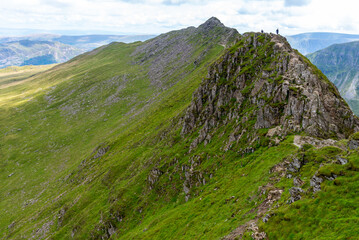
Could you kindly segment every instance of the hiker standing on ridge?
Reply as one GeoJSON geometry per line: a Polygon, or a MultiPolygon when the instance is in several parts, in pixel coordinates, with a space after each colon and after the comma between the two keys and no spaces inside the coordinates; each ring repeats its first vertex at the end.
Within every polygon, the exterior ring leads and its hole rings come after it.
{"type": "Polygon", "coordinates": [[[279,29],[277,29],[276,32],[277,36],[279,33],[279,29]]]}

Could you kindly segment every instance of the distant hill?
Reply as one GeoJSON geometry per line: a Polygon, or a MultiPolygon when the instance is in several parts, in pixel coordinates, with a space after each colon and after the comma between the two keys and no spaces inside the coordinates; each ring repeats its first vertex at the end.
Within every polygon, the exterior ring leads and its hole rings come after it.
{"type": "Polygon", "coordinates": [[[304,33],[296,35],[286,37],[291,46],[296,49],[300,52],[305,55],[325,48],[333,44],[344,43],[359,40],[359,35],[345,34],[339,33],[317,32],[310,33],[304,33]]]}
{"type": "Polygon", "coordinates": [[[155,37],[155,35],[79,35],[75,36],[67,35],[43,34],[37,34],[35,35],[24,36],[14,37],[0,37],[0,43],[15,41],[25,40],[38,41],[44,41],[59,42],[65,44],[71,45],[83,50],[88,51],[98,47],[104,45],[108,44],[112,42],[120,42],[129,43],[139,41],[144,41],[149,39],[155,37]]]}
{"type": "Polygon", "coordinates": [[[43,65],[48,64],[59,63],[64,62],[84,52],[85,51],[76,47],[58,42],[23,40],[16,41],[5,43],[0,43],[0,69],[8,66],[39,65],[43,65]]]}
{"type": "Polygon", "coordinates": [[[338,88],[341,94],[347,101],[355,113],[359,116],[359,41],[333,45],[324,49],[308,55],[307,57],[335,84],[338,88]]]}
{"type": "Polygon", "coordinates": [[[101,46],[106,45],[112,42],[120,42],[129,43],[139,41],[144,41],[150,38],[154,37],[154,35],[88,35],[72,36],[48,34],[39,34],[35,35],[14,37],[4,37],[0,38],[0,68],[11,66],[38,65],[43,65],[64,62],[84,52],[89,51],[101,46]]]}

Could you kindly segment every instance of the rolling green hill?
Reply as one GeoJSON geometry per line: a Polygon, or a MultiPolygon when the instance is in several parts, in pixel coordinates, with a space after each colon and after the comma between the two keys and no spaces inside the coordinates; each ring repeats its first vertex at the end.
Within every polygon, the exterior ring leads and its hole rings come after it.
{"type": "Polygon", "coordinates": [[[233,239],[240,237],[260,239],[313,239],[313,232],[319,240],[326,237],[347,238],[358,232],[357,182],[359,165],[358,141],[359,119],[355,117],[336,89],[322,73],[305,58],[291,48],[283,37],[271,34],[249,33],[241,35],[235,30],[226,27],[214,17],[197,28],[192,27],[167,33],[142,43],[113,43],[77,57],[66,63],[57,65],[19,82],[0,89],[0,182],[0,207],[2,214],[0,221],[0,237],[6,239],[233,239]]]}
{"type": "Polygon", "coordinates": [[[308,57],[338,88],[341,94],[346,100],[349,104],[356,115],[359,115],[359,82],[358,84],[359,76],[359,41],[349,42],[351,43],[336,44],[324,49],[308,55],[308,57]]]}

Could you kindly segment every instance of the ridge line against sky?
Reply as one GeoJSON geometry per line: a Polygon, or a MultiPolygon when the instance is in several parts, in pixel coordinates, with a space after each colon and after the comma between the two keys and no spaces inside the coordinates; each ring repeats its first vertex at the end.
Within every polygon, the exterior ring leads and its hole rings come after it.
{"type": "Polygon", "coordinates": [[[1,1],[0,6],[0,35],[17,35],[43,32],[65,34],[88,34],[92,33],[113,34],[157,34],[190,26],[197,26],[213,16],[217,17],[227,26],[235,28],[240,32],[263,30],[267,32],[274,32],[277,27],[282,35],[288,35],[306,32],[336,32],[354,34],[359,34],[359,16],[357,12],[359,3],[354,0],[343,0],[339,1],[333,0],[209,0],[205,1],[195,0],[13,0],[11,1],[1,1]]]}

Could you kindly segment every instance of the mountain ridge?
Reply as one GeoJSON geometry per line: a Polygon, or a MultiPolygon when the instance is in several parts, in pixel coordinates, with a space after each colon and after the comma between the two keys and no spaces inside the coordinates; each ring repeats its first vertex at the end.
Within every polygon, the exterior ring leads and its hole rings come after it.
{"type": "Polygon", "coordinates": [[[213,19],[205,25],[206,33],[194,27],[161,35],[149,41],[129,44],[113,43],[77,57],[31,78],[23,84],[8,88],[0,96],[4,114],[0,118],[2,169],[0,180],[4,183],[1,187],[0,209],[7,209],[0,221],[0,236],[7,238],[148,239],[208,239],[263,238],[278,239],[293,236],[309,239],[314,232],[319,238],[329,236],[348,237],[356,231],[355,218],[341,221],[347,212],[357,210],[356,197],[348,193],[354,189],[359,167],[359,137],[354,132],[358,125],[358,121],[332,84],[305,57],[294,51],[283,37],[271,34],[251,33],[240,35],[232,29],[222,26],[213,19]],[[336,200],[333,208],[322,207],[332,198],[336,200]],[[347,231],[336,231],[349,223],[353,228],[347,231]],[[304,221],[300,221],[297,211],[301,211],[304,221]],[[340,218],[325,221],[334,214],[340,218]],[[296,222],[295,226],[287,227],[288,223],[296,222]],[[320,226],[329,226],[325,232],[320,226]],[[336,112],[345,117],[339,119],[336,112]]]}
{"type": "Polygon", "coordinates": [[[336,44],[348,42],[355,41],[359,40],[359,35],[351,34],[336,33],[328,32],[311,32],[307,33],[303,33],[291,36],[287,36],[288,42],[289,41],[293,48],[298,49],[302,54],[306,55],[325,48],[333,44],[336,44]]]}
{"type": "MultiPolygon", "coordinates": [[[[231,97],[241,102],[243,98],[243,91],[245,87],[249,87],[246,91],[250,92],[250,102],[255,102],[257,106],[263,106],[268,98],[273,105],[277,104],[281,105],[281,102],[288,101],[287,105],[282,106],[278,108],[268,105],[254,113],[248,118],[255,118],[257,115],[257,121],[254,126],[256,129],[274,127],[279,124],[284,128],[282,133],[294,131],[304,131],[312,136],[328,138],[331,130],[336,138],[345,138],[354,132],[344,134],[336,130],[337,126],[343,126],[348,124],[340,120],[343,116],[351,122],[346,128],[351,129],[355,124],[357,132],[359,124],[358,119],[353,115],[345,101],[340,98],[340,94],[335,87],[323,74],[319,75],[316,68],[297,53],[295,53],[285,39],[277,35],[264,34],[260,35],[252,34],[252,36],[244,34],[244,38],[247,37],[247,41],[252,42],[254,48],[262,46],[264,40],[270,39],[268,45],[273,45],[274,52],[266,52],[261,57],[260,53],[255,53],[256,58],[265,59],[267,54],[274,58],[278,58],[275,68],[272,70],[269,65],[266,70],[263,70],[256,65],[255,59],[248,60],[245,64],[243,59],[239,58],[240,53],[235,52],[234,57],[227,53],[220,61],[216,67],[212,66],[208,76],[219,81],[218,76],[220,76],[228,81],[239,81],[237,80],[230,80],[235,77],[240,79],[244,82],[234,82],[232,89],[239,86],[241,87],[236,91],[232,90],[229,92],[217,85],[214,86],[212,91],[212,97],[207,99],[209,101],[214,101],[215,96],[213,93],[219,90],[227,98],[219,98],[218,103],[214,102],[210,103],[203,111],[209,115],[202,117],[200,113],[202,106],[206,104],[200,102],[192,103],[191,108],[185,118],[187,123],[183,127],[182,132],[187,133],[191,127],[196,126],[195,122],[202,118],[209,120],[213,114],[221,116],[220,106],[228,104],[231,97]],[[257,71],[244,75],[238,75],[246,65],[250,65],[257,71]],[[246,78],[259,79],[259,82],[251,82],[252,86],[245,84],[246,78]],[[271,75],[271,80],[282,85],[276,90],[275,85],[263,79],[269,78],[271,75]],[[267,91],[263,99],[259,98],[255,95],[261,91],[267,91]],[[241,61],[241,65],[233,69],[233,63],[241,61]],[[279,56],[276,56],[279,52],[283,53],[279,56]],[[226,64],[228,64],[228,68],[226,71],[226,64]],[[341,99],[336,102],[336,98],[341,99]],[[334,102],[336,106],[331,106],[334,102]],[[198,111],[192,114],[190,113],[194,111],[198,111]],[[325,122],[332,120],[334,122],[325,122]],[[303,98],[311,100],[303,100],[303,98]],[[315,74],[320,76],[315,77],[315,74]],[[343,106],[343,109],[338,109],[343,106]]],[[[211,90],[206,87],[203,89],[198,89],[196,99],[204,101],[210,94],[211,90]]],[[[242,110],[238,110],[238,112],[229,112],[229,116],[238,116],[242,110]]],[[[247,43],[239,42],[238,45],[247,43]]],[[[258,63],[265,65],[261,61],[258,63]]],[[[347,130],[342,129],[344,133],[347,130]]]]}

